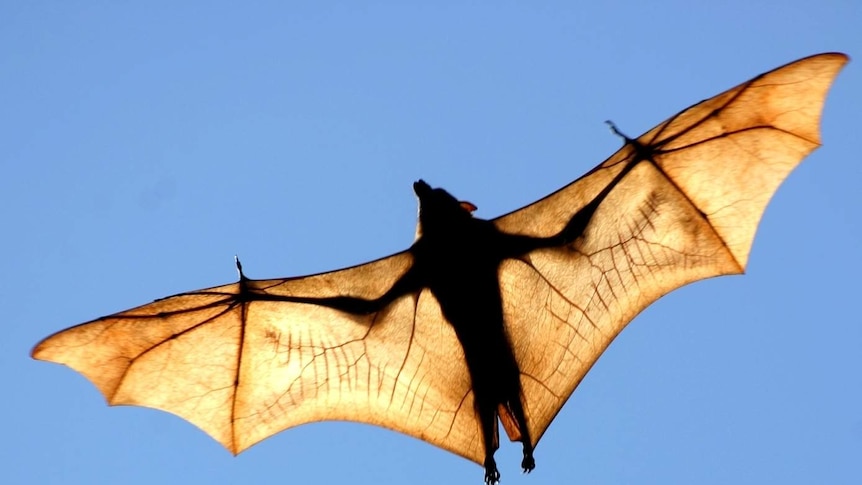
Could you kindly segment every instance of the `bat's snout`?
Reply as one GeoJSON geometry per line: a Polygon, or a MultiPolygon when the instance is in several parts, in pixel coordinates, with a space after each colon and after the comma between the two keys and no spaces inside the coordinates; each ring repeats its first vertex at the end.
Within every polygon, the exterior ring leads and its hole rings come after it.
{"type": "Polygon", "coordinates": [[[413,188],[416,195],[421,198],[430,194],[433,189],[423,180],[421,179],[413,183],[413,188]]]}

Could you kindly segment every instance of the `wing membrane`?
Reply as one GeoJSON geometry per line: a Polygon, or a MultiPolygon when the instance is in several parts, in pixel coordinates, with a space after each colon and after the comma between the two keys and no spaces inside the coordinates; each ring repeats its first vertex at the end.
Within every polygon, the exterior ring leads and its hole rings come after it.
{"type": "Polygon", "coordinates": [[[822,54],[788,64],[684,110],[635,140],[648,150],[651,160],[642,160],[631,142],[582,178],[541,200],[495,220],[501,231],[546,238],[560,231],[572,216],[608,187],[629,163],[638,164],[609,191],[582,237],[563,247],[534,251],[522,259],[504,262],[500,270],[507,324],[519,361],[533,440],[537,441],[591,366],[628,322],[659,297],[690,282],[709,277],[743,272],[758,223],[768,202],[782,181],[819,143],[819,121],[827,90],[848,57],[841,54],[822,54]]]}
{"type": "Polygon", "coordinates": [[[324,420],[347,420],[375,424],[414,436],[479,462],[482,457],[481,440],[473,410],[470,381],[456,337],[427,291],[404,296],[373,315],[354,315],[317,305],[260,300],[241,296],[255,294],[326,297],[348,294],[369,299],[381,296],[408,269],[413,259],[407,252],[337,272],[278,280],[251,280],[178,295],[68,329],[44,340],[32,351],[35,358],[64,364],[83,374],[97,386],[111,405],[133,404],[164,410],[194,423],[236,454],[270,435],[299,424],[324,420]]]}

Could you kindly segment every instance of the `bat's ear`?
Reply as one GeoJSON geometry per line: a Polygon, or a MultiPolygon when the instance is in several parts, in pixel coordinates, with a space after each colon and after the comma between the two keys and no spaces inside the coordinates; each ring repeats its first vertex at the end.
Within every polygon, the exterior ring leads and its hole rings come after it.
{"type": "Polygon", "coordinates": [[[472,203],[468,201],[460,201],[459,203],[461,207],[461,208],[470,213],[471,213],[477,210],[477,206],[472,203]]]}

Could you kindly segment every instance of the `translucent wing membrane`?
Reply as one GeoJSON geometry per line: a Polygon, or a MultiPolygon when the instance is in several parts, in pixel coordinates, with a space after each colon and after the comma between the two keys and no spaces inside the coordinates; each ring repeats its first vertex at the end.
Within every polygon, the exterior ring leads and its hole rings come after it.
{"type": "Polygon", "coordinates": [[[541,200],[494,220],[501,231],[546,238],[560,231],[574,214],[601,193],[630,162],[639,164],[613,188],[598,209],[583,237],[566,246],[533,252],[521,260],[505,262],[500,271],[508,327],[523,374],[522,381],[533,439],[537,442],[570,394],[617,334],[650,303],[674,289],[702,278],[743,272],[759,221],[767,204],[785,177],[820,143],[819,122],[824,100],[832,81],[848,59],[842,54],[822,54],[788,64],[686,109],[635,140],[648,150],[652,160],[638,160],[636,151],[630,143],[580,179],[541,200]]]}

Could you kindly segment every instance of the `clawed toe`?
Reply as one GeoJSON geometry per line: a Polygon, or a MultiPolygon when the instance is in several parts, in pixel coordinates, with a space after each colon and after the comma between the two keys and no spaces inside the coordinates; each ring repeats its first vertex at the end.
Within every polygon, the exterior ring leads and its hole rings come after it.
{"type": "Polygon", "coordinates": [[[535,467],[535,461],[532,455],[528,455],[523,458],[521,466],[524,473],[530,473],[535,467]]]}

